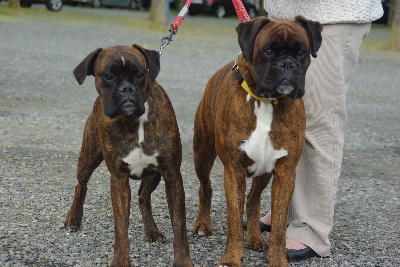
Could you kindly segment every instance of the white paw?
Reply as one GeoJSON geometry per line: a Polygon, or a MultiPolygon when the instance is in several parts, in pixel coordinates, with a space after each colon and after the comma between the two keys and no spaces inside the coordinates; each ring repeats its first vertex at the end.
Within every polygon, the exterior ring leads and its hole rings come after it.
{"type": "Polygon", "coordinates": [[[205,236],[205,233],[202,231],[198,231],[198,236],[205,236]]]}

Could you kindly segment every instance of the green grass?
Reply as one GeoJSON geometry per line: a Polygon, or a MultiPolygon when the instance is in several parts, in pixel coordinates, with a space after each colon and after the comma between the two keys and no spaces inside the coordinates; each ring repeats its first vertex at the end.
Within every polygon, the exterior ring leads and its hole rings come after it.
{"type": "MultiPolygon", "coordinates": [[[[110,15],[93,14],[77,13],[64,10],[57,12],[53,12],[43,9],[35,9],[25,8],[15,9],[4,6],[0,6],[0,22],[10,22],[23,20],[32,23],[39,20],[47,20],[51,23],[60,25],[83,26],[89,27],[99,23],[112,27],[123,28],[129,27],[130,29],[147,30],[156,31],[163,36],[168,35],[168,26],[162,27],[154,27],[149,19],[137,18],[121,17],[110,15]]],[[[178,35],[184,37],[196,40],[206,40],[211,42],[220,40],[224,38],[229,38],[236,39],[236,33],[235,28],[221,25],[196,23],[191,23],[184,19],[179,29],[178,35]]],[[[171,17],[175,18],[177,13],[171,11],[171,17]]]]}
{"type": "Polygon", "coordinates": [[[0,7],[0,21],[10,21],[24,19],[30,20],[31,19],[54,19],[60,23],[64,23],[68,24],[71,23],[75,24],[79,23],[81,24],[104,23],[120,24],[124,25],[129,24],[134,27],[141,28],[150,28],[150,21],[146,19],[131,18],[127,18],[114,16],[104,15],[90,14],[76,13],[67,11],[55,12],[51,12],[46,10],[32,9],[26,8],[16,9],[5,7],[0,7]]]}
{"type": "MultiPolygon", "coordinates": [[[[168,35],[167,27],[154,27],[148,19],[121,17],[110,15],[93,14],[77,13],[64,10],[60,12],[52,12],[42,9],[19,8],[21,9],[10,8],[6,6],[0,6],[0,22],[10,22],[24,20],[31,22],[37,20],[48,20],[52,23],[57,24],[70,25],[89,26],[100,23],[121,28],[126,27],[134,29],[157,31],[164,35],[168,35]]],[[[178,34],[183,37],[192,38],[196,40],[200,39],[214,42],[224,38],[236,39],[236,32],[234,28],[228,26],[212,24],[192,23],[184,19],[180,27],[178,34]]],[[[390,39],[390,28],[380,25],[373,25],[371,32],[364,41],[361,49],[366,51],[377,50],[388,50],[390,39]]],[[[171,11],[171,17],[175,19],[177,12],[171,11]]]]}
{"type": "MultiPolygon", "coordinates": [[[[19,8],[21,9],[10,8],[6,6],[0,6],[0,21],[5,22],[10,22],[23,19],[24,20],[47,19],[52,20],[53,23],[88,25],[96,23],[106,23],[110,25],[121,26],[121,25],[139,29],[165,31],[168,27],[154,27],[148,19],[134,18],[121,17],[110,15],[92,14],[76,13],[63,10],[60,12],[51,12],[47,10],[41,9],[19,8]]],[[[235,32],[235,30],[227,26],[204,24],[195,24],[185,21],[181,25],[179,32],[183,34],[208,34],[215,35],[235,32]]],[[[171,17],[175,19],[176,15],[175,12],[171,12],[171,17]]]]}
{"type": "Polygon", "coordinates": [[[391,29],[389,27],[381,25],[372,25],[371,31],[370,32],[363,42],[362,45],[361,49],[364,50],[387,50],[389,46],[390,38],[390,33],[391,29]]]}

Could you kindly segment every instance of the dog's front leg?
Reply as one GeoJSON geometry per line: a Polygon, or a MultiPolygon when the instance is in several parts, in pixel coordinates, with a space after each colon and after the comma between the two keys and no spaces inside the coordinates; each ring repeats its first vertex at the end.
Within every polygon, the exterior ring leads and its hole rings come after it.
{"type": "Polygon", "coordinates": [[[129,222],[130,209],[131,193],[128,177],[119,177],[115,175],[111,175],[110,184],[112,205],[113,209],[114,219],[115,234],[114,249],[114,254],[113,259],[110,266],[130,266],[130,262],[129,251],[130,251],[128,234],[129,222]]]}
{"type": "Polygon", "coordinates": [[[269,263],[269,266],[288,266],[285,253],[286,241],[286,228],[288,212],[293,194],[295,181],[295,168],[291,169],[287,168],[287,159],[279,159],[275,166],[275,172],[272,187],[272,205],[271,209],[272,215],[271,234],[269,240],[269,249],[267,259],[269,263]]]}
{"type": "Polygon", "coordinates": [[[173,236],[174,258],[174,266],[179,267],[189,267],[193,266],[190,256],[186,225],[186,219],[185,196],[182,177],[178,169],[174,174],[168,174],[164,176],[166,194],[171,221],[174,237],[173,236]]]}
{"type": "Polygon", "coordinates": [[[100,145],[98,142],[97,138],[93,138],[92,136],[97,136],[93,129],[94,123],[89,119],[86,124],[83,137],[82,146],[80,154],[78,161],[77,170],[77,179],[78,183],[75,188],[74,198],[70,208],[66,216],[64,223],[65,227],[69,228],[73,230],[77,230],[80,228],[83,214],[83,207],[87,191],[87,185],[92,174],[96,168],[100,165],[103,160],[103,156],[100,145]]]}
{"type": "Polygon", "coordinates": [[[139,196],[139,206],[142,217],[146,241],[149,242],[154,242],[158,241],[163,242],[165,241],[165,237],[163,233],[159,229],[155,223],[152,211],[151,202],[151,196],[152,192],[156,189],[161,179],[160,173],[152,176],[146,177],[142,180],[138,194],[139,196]]]}
{"type": "Polygon", "coordinates": [[[268,184],[271,178],[271,174],[267,174],[253,178],[252,185],[249,193],[247,197],[246,207],[247,221],[247,248],[251,249],[255,251],[262,251],[266,249],[267,245],[265,240],[261,232],[260,227],[259,220],[261,201],[261,194],[268,184]]]}
{"type": "Polygon", "coordinates": [[[224,171],[224,184],[227,208],[228,222],[228,227],[227,240],[225,252],[220,261],[219,265],[222,266],[236,267],[240,266],[243,258],[243,231],[242,226],[244,210],[244,206],[246,186],[246,173],[245,169],[241,170],[235,169],[229,165],[229,167],[225,166],[224,171]]]}

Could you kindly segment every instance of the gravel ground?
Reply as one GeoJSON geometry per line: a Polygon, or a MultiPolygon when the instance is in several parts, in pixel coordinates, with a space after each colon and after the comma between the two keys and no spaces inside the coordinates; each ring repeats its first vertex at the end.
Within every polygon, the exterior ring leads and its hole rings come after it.
{"type": "MultiPolygon", "coordinates": [[[[96,96],[92,77],[88,78],[82,86],[78,85],[72,74],[73,68],[89,53],[96,48],[119,44],[138,43],[150,49],[158,49],[160,37],[167,34],[166,30],[151,30],[143,12],[113,11],[111,16],[94,13],[65,7],[61,13],[52,13],[39,9],[21,12],[18,16],[8,16],[5,7],[0,7],[0,233],[0,266],[106,266],[112,257],[114,231],[109,189],[109,176],[104,164],[97,169],[90,181],[81,231],[69,232],[63,228],[63,222],[71,202],[76,181],[74,176],[84,123],[96,96]]],[[[384,27],[374,27],[361,52],[359,65],[348,95],[348,108],[349,120],[342,172],[337,199],[335,223],[330,239],[332,244],[331,257],[322,259],[316,258],[290,266],[400,266],[399,211],[400,122],[399,118],[400,54],[383,50],[390,34],[384,27]]],[[[191,146],[194,113],[208,78],[220,67],[237,56],[239,50],[234,29],[237,23],[234,18],[222,21],[203,17],[187,17],[173,41],[165,50],[161,59],[162,68],[158,81],[167,91],[174,105],[180,127],[184,154],[182,166],[186,196],[188,231],[192,227],[197,211],[197,179],[194,174],[191,146]]],[[[155,219],[167,237],[166,243],[145,243],[136,194],[140,183],[132,181],[132,209],[129,233],[132,266],[173,266],[172,233],[165,198],[164,186],[160,185],[153,195],[153,208],[155,219]]],[[[214,231],[210,238],[189,237],[191,256],[196,266],[215,266],[224,251],[227,227],[221,163],[217,161],[212,173],[214,188],[212,218],[214,231]]],[[[245,249],[244,266],[266,266],[264,254],[245,249]]],[[[270,201],[270,186],[263,196],[262,214],[267,212],[270,201]]]]}

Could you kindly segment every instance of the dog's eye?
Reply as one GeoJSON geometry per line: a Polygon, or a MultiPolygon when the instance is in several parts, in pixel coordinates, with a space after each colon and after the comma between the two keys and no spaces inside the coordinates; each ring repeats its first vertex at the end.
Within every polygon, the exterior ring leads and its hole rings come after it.
{"type": "Polygon", "coordinates": [[[268,49],[264,51],[265,55],[268,56],[272,56],[274,53],[272,49],[268,49]]]}
{"type": "Polygon", "coordinates": [[[137,79],[141,79],[145,76],[144,73],[137,73],[136,76],[137,79]]]}
{"type": "Polygon", "coordinates": [[[111,74],[107,74],[104,76],[106,80],[110,81],[113,80],[113,75],[111,74]]]}
{"type": "Polygon", "coordinates": [[[301,57],[303,57],[305,55],[305,51],[303,50],[299,50],[298,52],[298,56],[301,57]]]}

